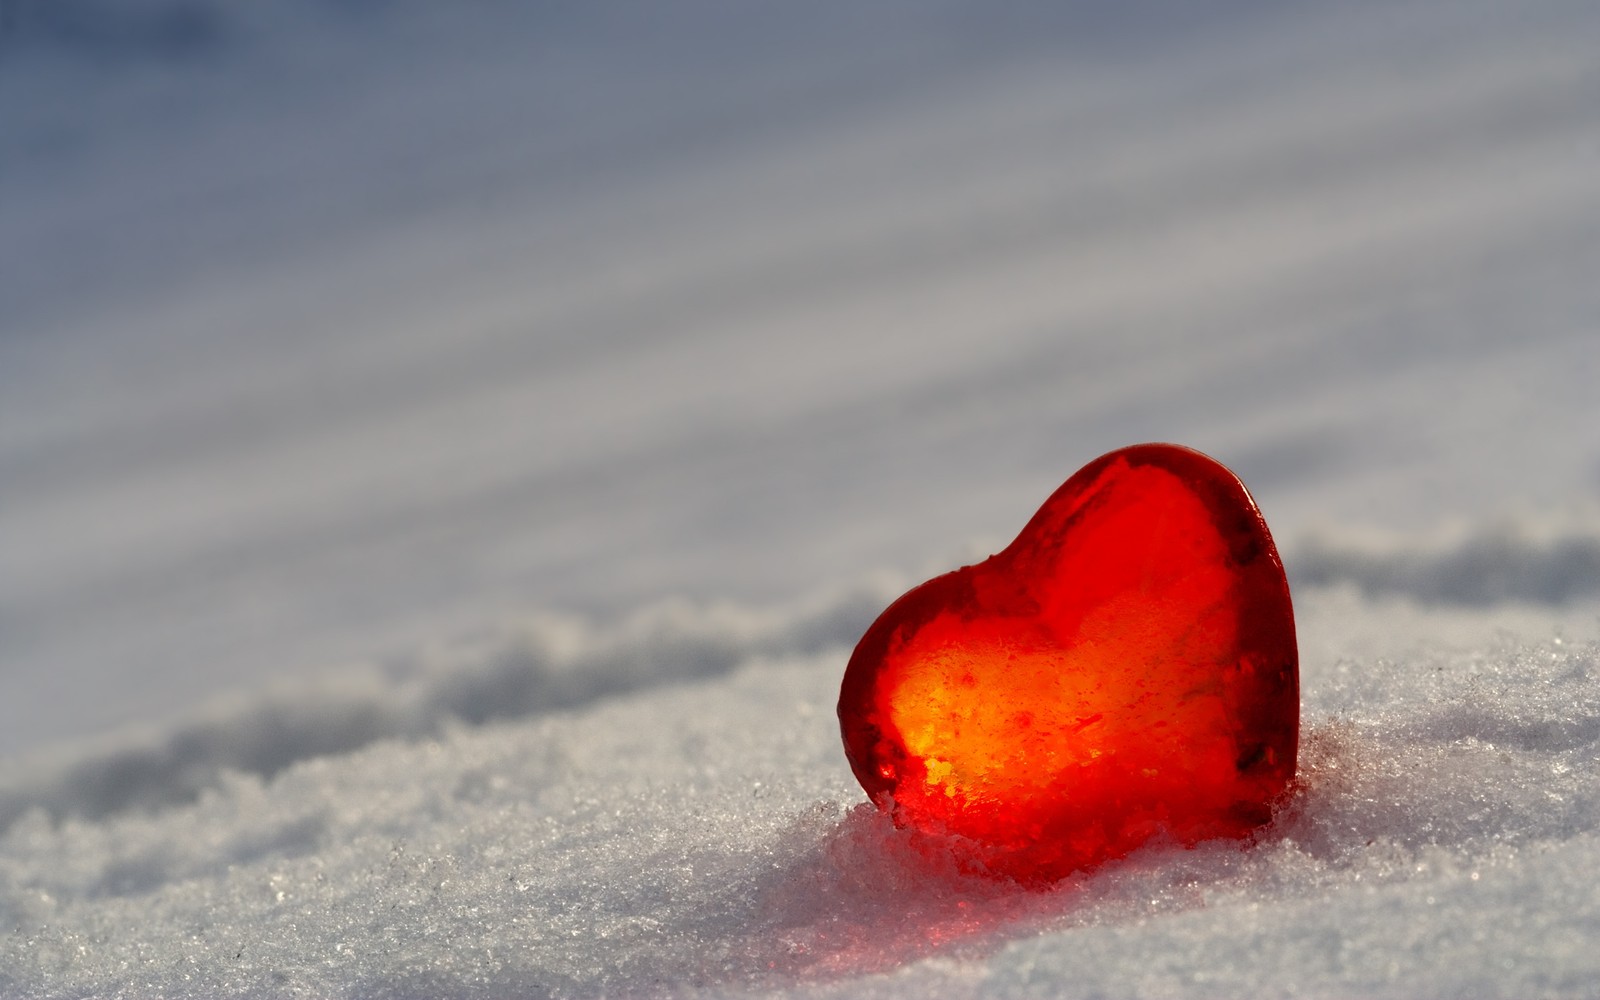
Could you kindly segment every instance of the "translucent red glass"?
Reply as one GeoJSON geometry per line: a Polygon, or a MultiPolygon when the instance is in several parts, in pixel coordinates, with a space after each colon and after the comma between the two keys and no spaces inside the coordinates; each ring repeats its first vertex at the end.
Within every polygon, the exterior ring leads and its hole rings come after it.
{"type": "Polygon", "coordinates": [[[891,605],[862,637],[847,667],[838,708],[847,756],[864,789],[897,823],[942,837],[966,866],[1036,885],[1119,857],[1159,835],[1183,844],[1249,834],[1268,820],[1295,773],[1299,716],[1297,652],[1289,592],[1279,557],[1260,511],[1239,479],[1217,462],[1188,448],[1152,443],[1122,449],[1091,462],[1056,491],[1004,552],[919,585],[891,605]]]}

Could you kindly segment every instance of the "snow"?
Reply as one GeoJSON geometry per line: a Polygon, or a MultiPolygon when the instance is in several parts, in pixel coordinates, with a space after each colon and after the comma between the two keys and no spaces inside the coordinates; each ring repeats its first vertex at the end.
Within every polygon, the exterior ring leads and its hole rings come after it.
{"type": "Polygon", "coordinates": [[[851,996],[1093,994],[1585,995],[1600,971],[1586,937],[1600,906],[1591,878],[1600,808],[1600,645],[1592,640],[1509,641],[1499,630],[1551,633],[1549,610],[1433,611],[1400,599],[1374,604],[1345,587],[1302,601],[1308,729],[1300,795],[1255,846],[1159,847],[1043,894],[962,876],[919,851],[861,798],[841,760],[831,701],[860,599],[790,618],[665,610],[599,636],[549,622],[494,647],[433,662],[385,699],[382,685],[223,716],[170,734],[160,750],[122,746],[50,781],[0,841],[10,931],[3,942],[7,994],[462,996],[838,994],[851,996]],[[182,805],[160,798],[222,760],[182,805]],[[259,760],[262,746],[298,750],[299,759],[259,760]],[[133,803],[110,784],[145,785],[133,803]]]}
{"type": "Polygon", "coordinates": [[[222,3],[20,2],[0,15],[0,996],[1596,996],[1600,890],[1600,291],[1600,17],[1588,3],[1358,3],[1317,13],[1230,1],[1157,16],[1040,5],[981,15],[953,3],[761,10],[711,1],[606,7],[292,3],[250,12],[222,3]],[[1297,796],[1255,844],[1161,845],[1042,893],[964,877],[867,807],[842,757],[832,706],[850,645],[905,586],[1001,547],[1059,482],[1101,451],[1144,439],[1190,443],[1234,467],[1260,500],[1292,576],[1302,651],[1304,750],[1297,796]]]}

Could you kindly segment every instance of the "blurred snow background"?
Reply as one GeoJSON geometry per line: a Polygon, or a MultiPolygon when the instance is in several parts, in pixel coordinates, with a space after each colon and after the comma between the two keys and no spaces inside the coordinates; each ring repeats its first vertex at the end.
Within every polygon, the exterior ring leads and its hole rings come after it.
{"type": "Polygon", "coordinates": [[[1600,837],[1600,9],[1584,2],[1104,5],[507,4],[302,0],[253,8],[205,0],[0,0],[0,992],[7,996],[1194,995],[1599,995],[1600,837]],[[1238,470],[1269,516],[1297,592],[1307,732],[1302,795],[1257,846],[1151,851],[1042,895],[962,879],[913,851],[860,801],[838,746],[831,701],[850,644],[899,588],[1002,546],[1062,478],[1105,450],[1144,439],[1190,443],[1238,470]]]}

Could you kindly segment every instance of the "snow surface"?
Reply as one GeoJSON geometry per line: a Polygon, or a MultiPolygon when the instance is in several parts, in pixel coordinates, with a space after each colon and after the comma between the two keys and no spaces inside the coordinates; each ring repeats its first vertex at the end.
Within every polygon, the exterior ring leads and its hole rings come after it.
{"type": "Polygon", "coordinates": [[[1600,302],[1600,7],[1575,1],[1354,3],[1318,11],[1236,1],[1172,9],[886,3],[851,5],[421,3],[13,0],[0,15],[0,997],[1018,996],[1600,996],[1600,302]],[[831,706],[850,645],[905,586],[1002,546],[1060,480],[1105,449],[1173,439],[1212,453],[1244,476],[1273,526],[1296,589],[1306,737],[1298,794],[1257,843],[1153,848],[1043,894],[957,875],[864,806],[841,752],[831,706]]]}

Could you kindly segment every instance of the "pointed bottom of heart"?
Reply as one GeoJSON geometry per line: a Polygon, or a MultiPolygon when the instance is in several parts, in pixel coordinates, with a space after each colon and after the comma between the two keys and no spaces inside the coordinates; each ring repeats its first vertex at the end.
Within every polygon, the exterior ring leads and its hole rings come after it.
{"type": "Polygon", "coordinates": [[[937,820],[914,819],[909,811],[896,808],[892,799],[881,803],[901,826],[910,828],[909,848],[937,869],[950,862],[962,873],[1008,879],[1029,886],[1049,886],[1069,876],[1089,872],[1143,848],[1159,845],[1191,847],[1213,840],[1249,840],[1274,818],[1271,804],[1239,809],[1226,816],[1212,816],[1203,823],[1181,818],[1185,802],[1175,798],[1178,816],[1165,802],[1148,809],[1127,809],[1123,803],[1111,803],[1101,809],[1053,815],[1048,821],[1018,824],[1015,817],[1005,817],[988,829],[968,816],[959,834],[937,820]],[[1027,836],[1018,840],[1019,827],[1027,836]]]}

